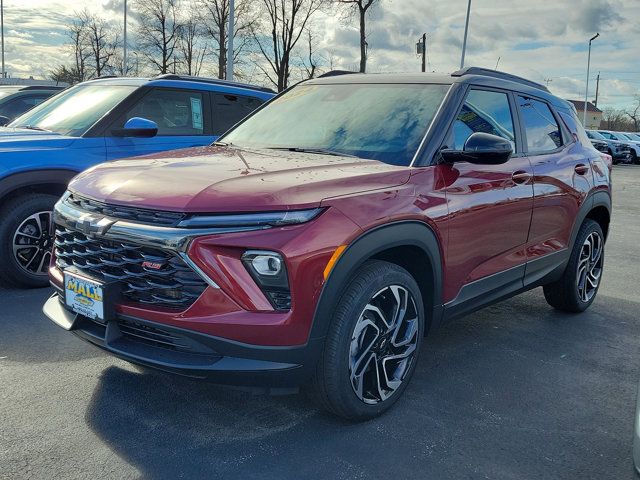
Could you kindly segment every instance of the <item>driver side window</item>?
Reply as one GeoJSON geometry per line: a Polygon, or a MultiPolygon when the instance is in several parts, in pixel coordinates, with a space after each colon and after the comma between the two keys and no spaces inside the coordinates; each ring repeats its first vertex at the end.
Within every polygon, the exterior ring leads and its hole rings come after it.
{"type": "Polygon", "coordinates": [[[126,112],[123,123],[134,117],[141,117],[155,122],[158,126],[158,136],[188,136],[204,134],[204,120],[203,113],[204,103],[203,94],[199,92],[158,89],[154,89],[147,94],[126,112]]]}
{"type": "Polygon", "coordinates": [[[453,125],[447,145],[453,150],[463,150],[465,142],[471,134],[478,132],[486,133],[502,137],[508,140],[515,152],[515,142],[513,118],[507,94],[499,92],[478,90],[470,90],[461,110],[453,125]]]}

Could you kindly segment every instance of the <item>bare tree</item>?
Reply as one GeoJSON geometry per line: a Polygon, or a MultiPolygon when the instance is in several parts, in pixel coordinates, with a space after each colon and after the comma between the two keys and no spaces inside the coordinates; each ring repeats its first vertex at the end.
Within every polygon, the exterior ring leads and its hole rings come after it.
{"type": "MultiPolygon", "coordinates": [[[[199,0],[199,5],[201,12],[202,22],[208,33],[214,41],[217,60],[218,78],[224,79],[226,75],[228,30],[229,12],[229,0],[199,0]]],[[[247,45],[251,37],[250,33],[257,23],[258,19],[254,4],[251,0],[235,1],[234,10],[234,63],[240,59],[240,55],[247,45]]]]}
{"type": "Polygon", "coordinates": [[[634,103],[630,110],[625,111],[626,115],[630,117],[633,122],[634,132],[640,131],[640,94],[634,96],[634,103]]]}
{"type": "Polygon", "coordinates": [[[181,26],[178,16],[178,5],[181,0],[139,0],[136,5],[139,16],[138,36],[140,49],[151,65],[161,74],[175,73],[177,59],[176,54],[181,26]]]}
{"type": "Polygon", "coordinates": [[[57,82],[66,83],[72,85],[76,83],[80,82],[84,80],[81,76],[79,72],[77,71],[75,66],[60,65],[49,72],[49,78],[57,82]]]}
{"type": "Polygon", "coordinates": [[[115,70],[115,66],[111,63],[121,43],[120,35],[118,31],[109,26],[105,19],[91,13],[86,9],[78,16],[86,27],[85,41],[90,52],[91,64],[93,76],[98,77],[102,76],[106,72],[111,73],[115,70]]]}
{"type": "Polygon", "coordinates": [[[325,4],[325,0],[261,0],[266,19],[264,28],[254,28],[253,35],[256,44],[261,54],[267,62],[267,66],[257,63],[258,67],[276,87],[280,91],[287,89],[291,72],[290,63],[293,51],[306,28],[311,17],[325,4]]]}
{"type": "Polygon", "coordinates": [[[380,2],[380,0],[335,0],[339,3],[346,5],[351,9],[357,11],[359,19],[360,39],[360,72],[364,73],[366,71],[367,55],[366,28],[366,17],[368,12],[372,6],[380,2]]]}
{"type": "Polygon", "coordinates": [[[87,45],[88,29],[86,21],[81,14],[76,14],[77,18],[73,20],[69,26],[68,34],[74,58],[74,64],[70,67],[65,67],[66,73],[71,73],[75,80],[79,82],[86,80],[89,76],[87,70],[87,62],[91,55],[90,50],[87,45]]]}
{"type": "Polygon", "coordinates": [[[202,35],[202,29],[198,20],[195,16],[189,15],[182,25],[179,34],[179,40],[178,44],[181,58],[181,63],[186,74],[199,76],[207,51],[207,47],[201,43],[202,35]]]}
{"type": "Polygon", "coordinates": [[[607,130],[620,131],[625,131],[630,129],[633,125],[631,121],[626,118],[627,114],[623,110],[619,110],[612,108],[605,108],[603,111],[603,118],[601,122],[601,127],[607,130]]]}
{"type": "Polygon", "coordinates": [[[307,79],[314,78],[317,72],[319,60],[314,49],[314,35],[310,27],[307,31],[307,57],[302,59],[302,63],[304,70],[303,74],[307,79]]]}

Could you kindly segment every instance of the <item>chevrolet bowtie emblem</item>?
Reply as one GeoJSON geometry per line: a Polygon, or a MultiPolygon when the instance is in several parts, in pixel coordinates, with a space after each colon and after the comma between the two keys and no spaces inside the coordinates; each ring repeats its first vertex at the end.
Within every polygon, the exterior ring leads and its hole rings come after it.
{"type": "Polygon", "coordinates": [[[115,222],[105,217],[98,217],[87,213],[82,215],[74,222],[77,229],[86,235],[95,234],[103,235],[115,222]]]}

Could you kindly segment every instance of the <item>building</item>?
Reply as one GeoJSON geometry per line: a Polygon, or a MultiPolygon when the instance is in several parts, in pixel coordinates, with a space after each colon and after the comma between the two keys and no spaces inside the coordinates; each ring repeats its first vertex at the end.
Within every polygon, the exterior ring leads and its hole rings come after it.
{"type": "MultiPolygon", "coordinates": [[[[602,119],[603,114],[602,110],[598,109],[593,103],[587,101],[587,110],[586,123],[585,128],[590,129],[596,129],[600,128],[600,124],[602,119]]],[[[577,111],[579,118],[581,122],[583,121],[584,101],[578,100],[567,100],[574,105],[577,111]]]]}

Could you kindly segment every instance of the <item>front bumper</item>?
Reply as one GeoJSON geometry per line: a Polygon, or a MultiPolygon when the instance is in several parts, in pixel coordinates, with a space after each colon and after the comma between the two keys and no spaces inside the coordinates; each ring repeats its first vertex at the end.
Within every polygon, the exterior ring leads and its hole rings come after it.
{"type": "Polygon", "coordinates": [[[314,339],[302,346],[269,347],[246,344],[180,328],[119,314],[115,319],[104,323],[97,322],[69,310],[65,307],[57,293],[49,298],[43,308],[44,314],[59,326],[75,334],[82,339],[118,357],[133,363],[189,377],[209,380],[215,383],[239,386],[267,388],[275,393],[279,389],[290,389],[304,384],[311,376],[323,344],[322,339],[314,339]]]}

